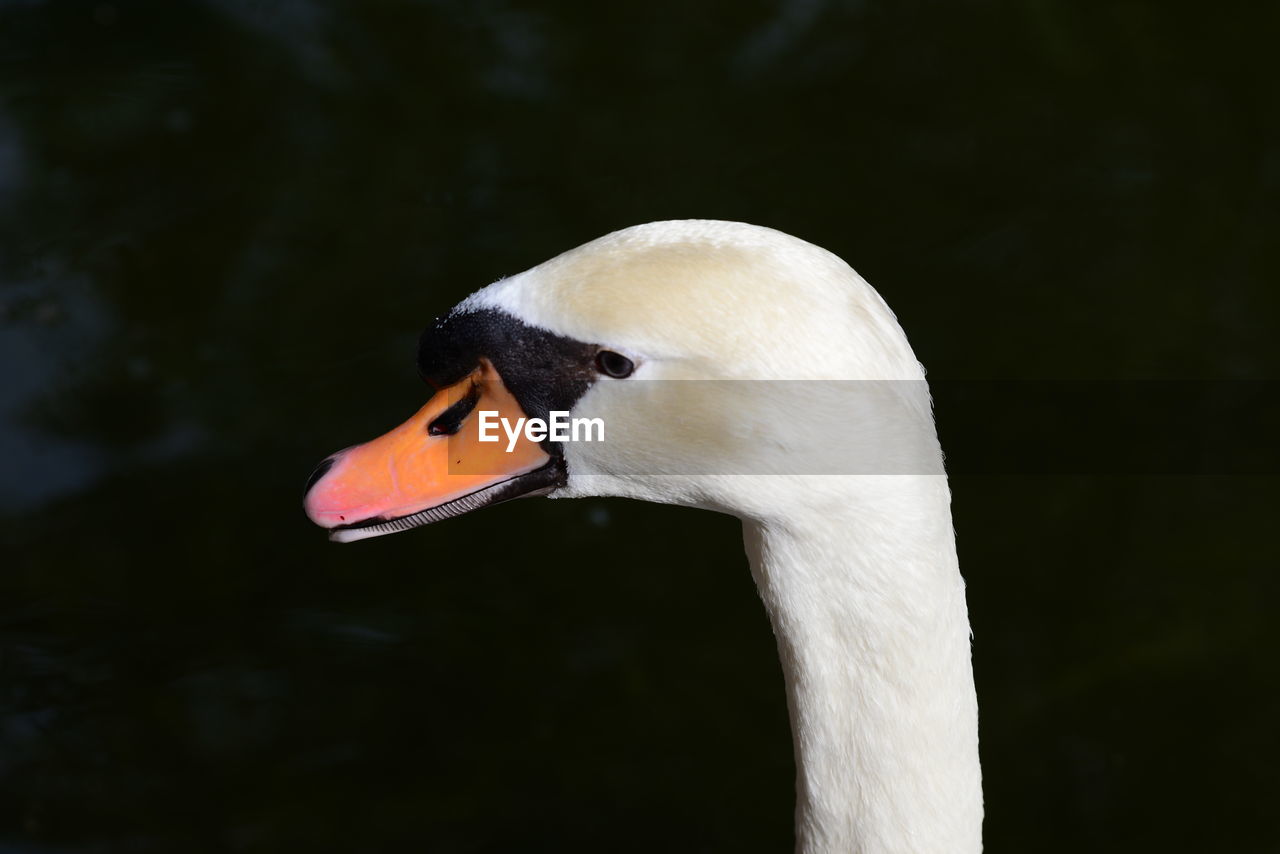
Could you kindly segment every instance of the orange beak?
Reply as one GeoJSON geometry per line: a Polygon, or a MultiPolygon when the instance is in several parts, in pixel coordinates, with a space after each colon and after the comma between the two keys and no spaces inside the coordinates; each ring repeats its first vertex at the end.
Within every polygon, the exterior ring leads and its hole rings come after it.
{"type": "Polygon", "coordinates": [[[378,439],[340,451],[323,462],[310,479],[304,502],[306,513],[315,524],[331,529],[330,540],[346,542],[412,528],[555,485],[560,472],[550,454],[522,433],[512,442],[501,428],[488,430],[490,441],[481,441],[478,412],[514,424],[526,415],[491,363],[483,358],[476,370],[457,383],[440,390],[408,421],[378,439]]]}

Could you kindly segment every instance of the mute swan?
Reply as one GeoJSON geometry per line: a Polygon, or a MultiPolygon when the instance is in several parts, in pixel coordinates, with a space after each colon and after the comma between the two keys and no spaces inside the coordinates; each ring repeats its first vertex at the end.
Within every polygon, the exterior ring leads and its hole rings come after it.
{"type": "Polygon", "coordinates": [[[304,505],[310,518],[342,542],[413,528],[517,496],[620,496],[720,510],[741,517],[750,568],[774,628],[786,681],[797,768],[796,850],[802,854],[967,853],[981,851],[982,799],[968,617],[951,524],[949,490],[941,466],[923,373],[892,312],[873,289],[837,256],[772,229],[719,221],[670,221],[637,226],[610,234],[476,292],[424,333],[418,356],[420,373],[436,390],[424,407],[399,429],[325,459],[309,481],[304,505]],[[547,418],[556,411],[601,420],[607,441],[554,441],[526,433],[481,442],[480,417],[547,418]]]}

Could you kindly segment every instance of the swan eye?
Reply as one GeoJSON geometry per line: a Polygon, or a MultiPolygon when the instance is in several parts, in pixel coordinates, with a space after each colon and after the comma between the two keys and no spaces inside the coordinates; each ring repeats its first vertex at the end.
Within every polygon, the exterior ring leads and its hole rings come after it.
{"type": "Polygon", "coordinates": [[[598,370],[608,376],[620,379],[630,376],[634,372],[635,366],[630,359],[616,352],[608,350],[601,350],[596,357],[595,363],[598,370]]]}

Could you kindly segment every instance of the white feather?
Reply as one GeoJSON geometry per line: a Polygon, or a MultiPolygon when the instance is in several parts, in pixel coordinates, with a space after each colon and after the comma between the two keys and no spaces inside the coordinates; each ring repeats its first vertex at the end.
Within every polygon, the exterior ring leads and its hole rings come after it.
{"type": "Polygon", "coordinates": [[[622,351],[640,366],[631,379],[599,381],[580,401],[573,415],[604,418],[609,442],[566,446],[569,481],[554,497],[613,495],[715,509],[742,517],[750,567],[774,627],[786,679],[797,761],[797,851],[803,854],[970,854],[981,850],[982,803],[969,623],[951,524],[950,501],[922,372],[892,312],[873,289],[837,256],[777,231],[745,224],[710,221],[675,221],[636,226],[606,236],[475,293],[457,311],[496,307],[541,328],[622,351]],[[862,393],[845,395],[850,380],[862,393]]]}

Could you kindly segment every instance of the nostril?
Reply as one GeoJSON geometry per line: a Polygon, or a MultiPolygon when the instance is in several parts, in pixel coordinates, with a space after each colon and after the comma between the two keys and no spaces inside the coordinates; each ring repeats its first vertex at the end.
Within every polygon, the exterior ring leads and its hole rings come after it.
{"type": "Polygon", "coordinates": [[[304,495],[309,492],[314,485],[331,469],[337,458],[336,456],[332,456],[322,461],[311,474],[308,478],[304,490],[304,495]]]}

